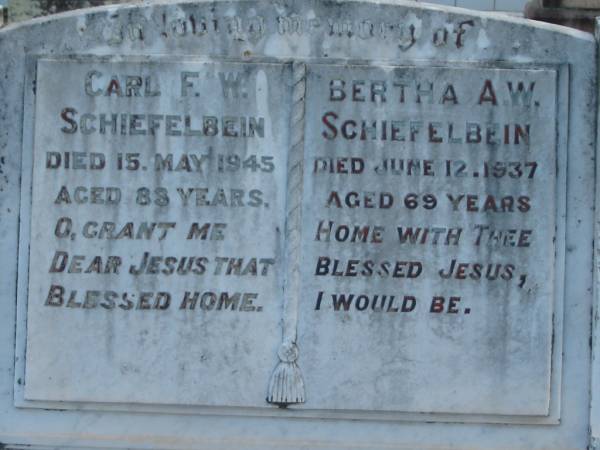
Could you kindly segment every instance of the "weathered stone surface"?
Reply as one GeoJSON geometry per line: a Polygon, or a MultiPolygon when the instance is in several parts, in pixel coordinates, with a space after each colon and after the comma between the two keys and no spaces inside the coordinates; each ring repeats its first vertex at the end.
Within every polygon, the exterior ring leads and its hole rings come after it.
{"type": "Polygon", "coordinates": [[[554,274],[556,207],[554,179],[557,165],[556,149],[556,72],[547,70],[365,66],[324,65],[312,68],[307,88],[308,117],[320,118],[307,128],[307,179],[305,213],[306,241],[304,259],[315,268],[305,272],[308,299],[301,303],[300,340],[308,385],[313,386],[311,402],[323,408],[500,414],[547,415],[549,410],[552,325],[555,295],[554,274]],[[374,380],[357,391],[338,389],[357,380],[374,380]],[[322,344],[333,334],[339,343],[322,344]]]}
{"type": "Polygon", "coordinates": [[[5,268],[0,274],[0,313],[0,443],[81,448],[418,448],[545,449],[586,448],[589,436],[591,308],[596,97],[596,43],[586,33],[505,17],[397,2],[246,2],[171,2],[91,10],[6,28],[0,35],[1,157],[2,166],[0,248],[5,268]]]}
{"type": "Polygon", "coordinates": [[[267,380],[280,337],[280,248],[285,216],[285,167],[289,117],[281,104],[290,102],[290,69],[283,64],[187,63],[181,61],[107,62],[80,60],[39,60],[37,70],[33,175],[31,240],[25,397],[32,400],[91,401],[260,406],[264,404],[264,383],[248,384],[239,378],[267,380]],[[81,367],[82,354],[95,354],[94,363],[81,367]],[[47,331],[56,323],[70,323],[50,337],[47,331]],[[53,86],[80,86],[67,93],[53,86]],[[56,348],[71,348],[57,354],[56,348]]]}

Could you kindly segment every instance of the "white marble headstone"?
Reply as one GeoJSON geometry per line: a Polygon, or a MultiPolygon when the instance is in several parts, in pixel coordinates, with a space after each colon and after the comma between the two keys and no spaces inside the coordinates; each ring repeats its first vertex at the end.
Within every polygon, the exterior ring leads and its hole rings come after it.
{"type": "Polygon", "coordinates": [[[585,33],[503,16],[403,2],[324,2],[316,1],[170,2],[93,9],[10,27],[0,33],[0,345],[0,444],[68,448],[340,448],[584,449],[589,442],[593,233],[595,193],[596,41],[585,33]]]}

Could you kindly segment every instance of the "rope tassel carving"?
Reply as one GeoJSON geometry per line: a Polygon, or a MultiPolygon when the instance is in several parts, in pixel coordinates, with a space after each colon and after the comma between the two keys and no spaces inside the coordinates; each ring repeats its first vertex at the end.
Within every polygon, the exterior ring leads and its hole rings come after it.
{"type": "Polygon", "coordinates": [[[294,344],[289,343],[281,345],[278,354],[280,360],[271,377],[267,402],[284,407],[290,404],[304,403],[304,383],[300,369],[296,362],[298,357],[298,347],[294,344]]]}
{"type": "Polygon", "coordinates": [[[284,297],[283,322],[283,342],[278,352],[279,362],[272,374],[267,397],[267,402],[283,407],[293,404],[304,403],[305,399],[304,381],[298,363],[299,350],[296,344],[297,332],[297,320],[301,278],[300,267],[301,247],[302,198],[303,184],[304,146],[305,111],[306,80],[307,68],[304,62],[294,62],[292,66],[293,78],[293,83],[291,123],[291,142],[287,165],[288,169],[287,188],[285,239],[285,261],[286,273],[283,292],[284,297]]]}

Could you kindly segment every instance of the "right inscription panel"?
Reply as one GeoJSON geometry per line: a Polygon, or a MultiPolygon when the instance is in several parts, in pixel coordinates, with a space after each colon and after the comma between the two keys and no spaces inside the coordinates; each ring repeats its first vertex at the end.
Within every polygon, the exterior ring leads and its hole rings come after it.
{"type": "Polygon", "coordinates": [[[300,363],[306,380],[308,408],[324,409],[545,416],[549,414],[555,280],[556,196],[556,71],[546,69],[451,68],[443,67],[384,67],[313,65],[309,71],[307,86],[303,244],[304,289],[300,307],[299,335],[300,363]]]}

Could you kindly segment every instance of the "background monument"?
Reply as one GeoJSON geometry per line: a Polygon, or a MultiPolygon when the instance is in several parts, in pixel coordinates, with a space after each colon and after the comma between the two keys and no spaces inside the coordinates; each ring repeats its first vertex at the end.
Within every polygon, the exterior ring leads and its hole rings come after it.
{"type": "Polygon", "coordinates": [[[595,18],[600,15],[600,4],[594,0],[530,0],[525,9],[525,16],[532,19],[578,28],[586,31],[593,32],[595,27],[595,18]]]}

